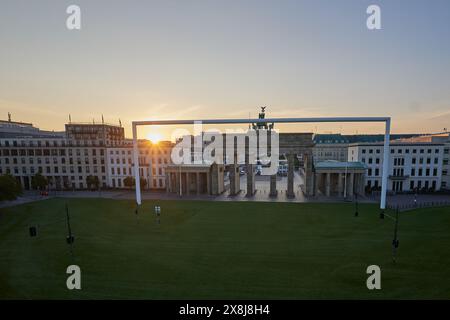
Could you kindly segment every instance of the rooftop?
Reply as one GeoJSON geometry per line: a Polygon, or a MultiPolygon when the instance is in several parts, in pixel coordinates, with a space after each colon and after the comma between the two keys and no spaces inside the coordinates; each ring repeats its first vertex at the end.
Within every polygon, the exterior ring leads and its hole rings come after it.
{"type": "MultiPolygon", "coordinates": [[[[315,134],[313,139],[316,144],[328,144],[351,143],[367,142],[365,143],[384,142],[384,134],[365,134],[353,135],[331,134],[315,134]]],[[[403,139],[415,137],[421,134],[390,134],[391,140],[403,139]]]]}
{"type": "Polygon", "coordinates": [[[315,168],[318,169],[346,169],[344,168],[351,169],[364,169],[367,167],[364,163],[360,162],[343,162],[331,160],[325,160],[327,161],[322,161],[315,164],[315,168]]]}

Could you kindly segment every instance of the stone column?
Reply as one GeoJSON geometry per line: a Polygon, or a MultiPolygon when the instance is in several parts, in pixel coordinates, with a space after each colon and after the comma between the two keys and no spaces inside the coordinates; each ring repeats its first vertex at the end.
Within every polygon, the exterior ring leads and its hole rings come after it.
{"type": "Polygon", "coordinates": [[[211,179],[210,172],[206,172],[207,190],[207,194],[210,195],[211,195],[211,179]]]}
{"type": "Polygon", "coordinates": [[[196,194],[199,195],[200,193],[201,188],[200,183],[200,173],[198,172],[196,172],[196,194]]]}
{"type": "Polygon", "coordinates": [[[349,189],[348,190],[348,197],[353,197],[354,193],[354,174],[352,171],[349,175],[348,184],[349,189]]]}
{"type": "Polygon", "coordinates": [[[365,190],[364,179],[364,175],[360,173],[359,175],[360,187],[360,191],[359,191],[361,195],[365,195],[365,190]]]}
{"type": "Polygon", "coordinates": [[[253,196],[255,192],[255,172],[254,165],[252,164],[247,164],[247,196],[253,196]]]}
{"type": "Polygon", "coordinates": [[[169,194],[170,190],[170,173],[168,173],[166,172],[165,178],[166,182],[165,180],[166,193],[169,194]]]}
{"type": "Polygon", "coordinates": [[[330,196],[331,175],[330,172],[327,172],[326,175],[326,182],[325,186],[326,194],[327,197],[331,197],[330,196]]]}
{"type": "Polygon", "coordinates": [[[190,185],[191,187],[190,178],[190,172],[186,172],[186,195],[189,195],[190,193],[190,185]]]}
{"type": "Polygon", "coordinates": [[[321,173],[317,172],[315,174],[315,195],[317,196],[319,193],[319,188],[321,180],[321,173]]]}
{"type": "Polygon", "coordinates": [[[176,181],[175,185],[176,189],[175,191],[178,195],[182,195],[180,193],[181,180],[180,182],[181,178],[180,175],[179,170],[176,171],[179,171],[175,173],[175,181],[176,181]]]}
{"type": "Polygon", "coordinates": [[[240,184],[239,167],[237,164],[233,164],[229,166],[230,180],[230,195],[235,195],[239,193],[240,191],[240,184]]]}
{"type": "Polygon", "coordinates": [[[314,183],[313,164],[313,159],[312,154],[308,152],[303,154],[304,164],[304,176],[305,182],[304,180],[305,187],[305,191],[307,196],[310,196],[314,195],[314,183]]]}
{"type": "Polygon", "coordinates": [[[295,196],[294,189],[294,163],[295,165],[294,158],[294,154],[290,153],[289,155],[288,153],[288,167],[287,186],[287,197],[292,198],[296,197],[295,196]]]}
{"type": "Polygon", "coordinates": [[[277,196],[276,182],[277,178],[277,174],[275,174],[270,176],[270,196],[273,197],[277,196]]]}
{"type": "Polygon", "coordinates": [[[342,197],[343,195],[343,175],[342,173],[338,173],[338,193],[339,197],[342,197]]]}

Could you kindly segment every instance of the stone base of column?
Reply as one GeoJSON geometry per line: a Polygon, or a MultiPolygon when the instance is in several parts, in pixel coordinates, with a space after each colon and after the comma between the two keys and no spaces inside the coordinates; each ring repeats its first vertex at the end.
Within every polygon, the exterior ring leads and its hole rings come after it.
{"type": "Polygon", "coordinates": [[[240,181],[239,170],[239,166],[235,165],[231,165],[229,169],[230,175],[230,196],[234,196],[240,193],[240,181]]]}
{"type": "Polygon", "coordinates": [[[254,165],[250,164],[248,165],[247,166],[247,192],[246,196],[249,197],[253,196],[255,193],[255,178],[254,165]]]}
{"type": "Polygon", "coordinates": [[[275,174],[270,176],[270,191],[269,196],[272,197],[276,197],[278,193],[276,189],[276,181],[277,175],[275,174]]]}
{"type": "Polygon", "coordinates": [[[288,167],[287,186],[287,190],[286,194],[288,198],[293,198],[295,197],[294,188],[294,155],[292,154],[288,154],[288,167]]]}

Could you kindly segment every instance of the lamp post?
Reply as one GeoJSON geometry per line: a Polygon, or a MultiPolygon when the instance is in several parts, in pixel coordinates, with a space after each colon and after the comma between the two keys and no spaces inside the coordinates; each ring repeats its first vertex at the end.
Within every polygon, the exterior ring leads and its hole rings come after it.
{"type": "Polygon", "coordinates": [[[394,264],[396,262],[396,258],[397,250],[399,246],[398,233],[398,226],[399,214],[399,210],[398,205],[396,209],[396,214],[394,231],[394,235],[392,243],[393,256],[393,260],[394,264]]]}

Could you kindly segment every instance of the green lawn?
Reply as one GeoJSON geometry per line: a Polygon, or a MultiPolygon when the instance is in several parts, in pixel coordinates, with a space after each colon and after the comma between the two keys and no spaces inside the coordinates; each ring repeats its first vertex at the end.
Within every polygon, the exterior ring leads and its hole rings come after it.
{"type": "Polygon", "coordinates": [[[255,299],[353,298],[357,299],[402,298],[450,298],[450,207],[416,210],[400,214],[399,235],[400,243],[397,264],[392,263],[391,246],[394,224],[390,219],[380,220],[376,205],[360,205],[360,217],[353,217],[353,204],[305,204],[249,202],[161,201],[162,213],[161,226],[155,222],[152,200],[144,203],[137,220],[132,201],[97,199],[52,199],[0,210],[0,298],[54,299],[91,298],[210,299],[246,298],[255,299]],[[66,290],[66,267],[73,263],[65,240],[66,228],[64,205],[67,201],[71,210],[73,232],[76,237],[74,249],[75,261],[82,269],[82,290],[66,290]],[[382,273],[382,290],[369,291],[366,287],[366,267],[372,264],[380,265],[382,273]],[[29,238],[28,226],[40,224],[38,238],[29,238]]]}

